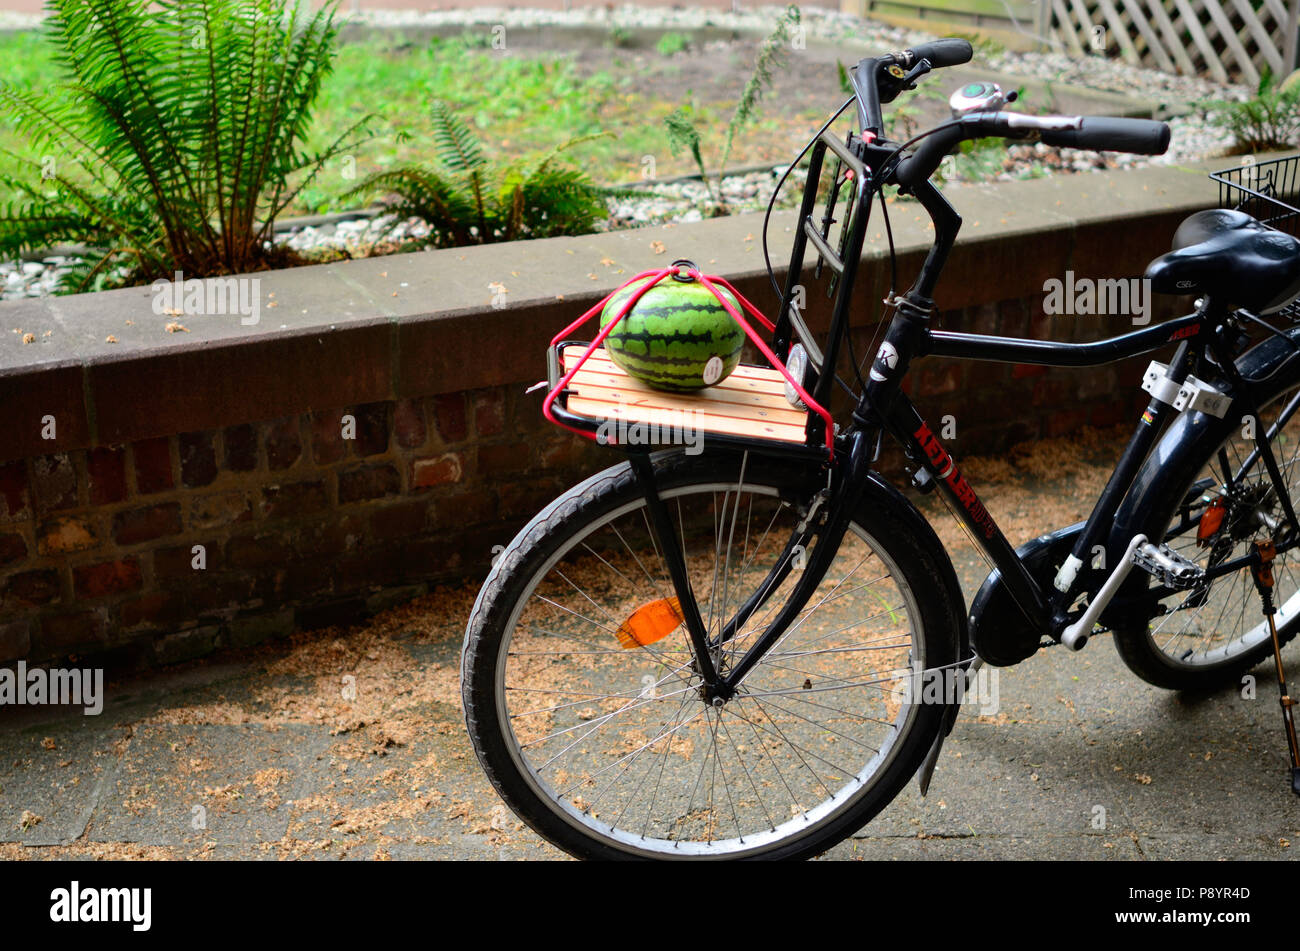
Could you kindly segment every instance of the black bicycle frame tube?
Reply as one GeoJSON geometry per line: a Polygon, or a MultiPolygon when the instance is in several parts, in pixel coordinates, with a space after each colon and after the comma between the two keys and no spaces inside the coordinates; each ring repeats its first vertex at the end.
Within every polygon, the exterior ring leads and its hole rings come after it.
{"type": "MultiPolygon", "coordinates": [[[[1150,401],[1095,505],[1083,530],[1079,533],[1071,555],[1087,566],[1092,551],[1109,533],[1116,511],[1131,487],[1139,470],[1163,428],[1172,407],[1154,397],[1150,401]]],[[[1203,346],[1192,346],[1185,340],[1178,348],[1169,366],[1168,378],[1180,384],[1185,380],[1191,368],[1199,359],[1203,346]]],[[[1060,609],[1068,606],[1070,589],[1055,594],[1060,609]]]]}
{"type": "Polygon", "coordinates": [[[848,435],[850,441],[843,464],[834,471],[832,489],[819,539],[786,602],[753,644],[720,682],[724,692],[732,691],[761,659],[787,632],[791,625],[800,623],[799,616],[816,589],[821,583],[839,549],[858,498],[852,493],[844,490],[845,486],[862,485],[869,476],[874,441],[870,433],[859,430],[848,435]]]}
{"type": "Polygon", "coordinates": [[[933,292],[962,223],[962,217],[931,182],[927,181],[913,186],[910,191],[930,216],[935,228],[935,239],[908,295],[914,302],[932,306],[933,292]]]}
{"type": "Polygon", "coordinates": [[[1098,366],[1156,350],[1169,343],[1197,335],[1206,316],[1198,312],[1112,338],[1086,343],[1071,343],[1020,338],[1011,338],[934,330],[927,335],[928,344],[924,354],[980,361],[1019,363],[1058,367],[1079,367],[1098,366]]]}
{"type": "Polygon", "coordinates": [[[997,567],[1010,594],[1030,621],[1045,631],[1050,630],[1051,610],[1045,595],[963,475],[959,468],[908,398],[900,390],[884,416],[885,426],[906,450],[910,458],[928,472],[951,503],[951,507],[997,567]]]}

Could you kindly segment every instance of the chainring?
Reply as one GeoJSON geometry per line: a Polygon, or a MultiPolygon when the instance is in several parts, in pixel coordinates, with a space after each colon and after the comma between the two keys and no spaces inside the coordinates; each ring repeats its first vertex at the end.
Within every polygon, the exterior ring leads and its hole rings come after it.
{"type": "MultiPolygon", "coordinates": [[[[1034,627],[1015,602],[1003,581],[999,571],[995,568],[987,577],[975,597],[970,612],[969,624],[971,643],[976,653],[989,665],[1001,667],[1012,666],[1030,657],[1037,651],[1046,632],[1034,627]]],[[[1051,589],[1056,572],[1072,551],[1076,538],[1086,525],[1083,521],[1054,532],[1043,535],[1019,547],[1016,552],[1036,581],[1046,590],[1051,589]]]]}

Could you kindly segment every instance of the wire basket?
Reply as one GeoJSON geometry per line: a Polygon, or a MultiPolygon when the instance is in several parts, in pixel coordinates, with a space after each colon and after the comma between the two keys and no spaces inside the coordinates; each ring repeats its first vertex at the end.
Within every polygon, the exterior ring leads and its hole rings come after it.
{"type": "Polygon", "coordinates": [[[1300,155],[1255,163],[1250,157],[1240,165],[1211,174],[1210,178],[1219,184],[1219,207],[1236,209],[1248,214],[1267,226],[1294,236],[1300,223],[1300,184],[1297,180],[1297,174],[1300,169],[1300,155]]]}

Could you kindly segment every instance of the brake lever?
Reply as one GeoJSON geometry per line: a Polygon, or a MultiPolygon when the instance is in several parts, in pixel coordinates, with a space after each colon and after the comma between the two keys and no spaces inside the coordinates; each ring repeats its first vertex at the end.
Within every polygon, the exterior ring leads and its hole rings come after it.
{"type": "Polygon", "coordinates": [[[904,89],[909,90],[914,89],[916,80],[932,70],[932,63],[926,58],[922,58],[916,63],[902,79],[901,82],[904,89]]]}

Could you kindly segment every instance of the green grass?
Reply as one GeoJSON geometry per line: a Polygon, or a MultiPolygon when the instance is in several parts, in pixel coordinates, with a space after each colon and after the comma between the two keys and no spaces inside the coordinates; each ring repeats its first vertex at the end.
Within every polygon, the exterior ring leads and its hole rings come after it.
{"type": "MultiPolygon", "coordinates": [[[[305,214],[339,209],[339,198],[366,176],[401,164],[430,159],[432,123],[428,104],[437,98],[448,102],[479,134],[491,159],[504,161],[549,150],[574,137],[607,130],[616,135],[577,147],[570,157],[600,183],[619,184],[642,180],[646,156],[653,156],[654,174],[660,178],[693,171],[687,159],[671,157],[664,141],[662,119],[680,105],[691,104],[710,154],[718,152],[732,105],[699,102],[687,92],[688,103],[665,100],[616,59],[611,71],[584,75],[571,56],[527,56],[491,49],[491,36],[481,32],[455,38],[408,42],[399,37],[377,38],[343,45],[317,104],[310,146],[330,140],[367,111],[379,115],[380,135],[343,160],[337,160],[299,197],[290,214],[305,214]]],[[[776,124],[772,111],[737,139],[736,154],[747,162],[789,159],[824,116],[829,103],[782,111],[776,124]]],[[[61,74],[42,40],[32,32],[0,33],[0,77],[31,87],[52,82],[61,74]]],[[[0,147],[22,152],[27,149],[4,117],[0,117],[0,147]]],[[[0,152],[0,171],[16,171],[17,162],[0,152]]]]}
{"type": "MultiPolygon", "coordinates": [[[[0,77],[27,87],[37,87],[46,82],[57,73],[50,50],[36,33],[29,31],[0,33],[0,77]]],[[[4,150],[26,152],[25,143],[15,132],[7,117],[0,117],[0,150],[4,150]]],[[[10,156],[0,151],[0,172],[15,173],[20,171],[19,163],[10,156]]]]}
{"type": "MultiPolygon", "coordinates": [[[[604,74],[581,78],[569,58],[525,59],[477,46],[470,37],[411,45],[368,42],[345,45],[340,50],[335,70],[319,101],[316,135],[325,140],[346,124],[347,117],[369,110],[379,116],[383,133],[356,157],[355,179],[401,164],[429,159],[432,127],[429,105],[436,98],[446,102],[479,133],[492,157],[505,159],[548,150],[573,137],[602,131],[598,113],[617,93],[615,80],[604,74]]],[[[302,199],[304,205],[315,210],[328,207],[356,182],[345,178],[341,167],[339,176],[324,179],[302,199]]],[[[608,159],[610,146],[577,149],[575,160],[603,165],[608,159]]]]}
{"type": "MultiPolygon", "coordinates": [[[[601,111],[619,95],[615,81],[606,74],[580,78],[569,58],[538,60],[519,58],[481,47],[475,36],[417,44],[368,42],[342,45],[332,74],[317,101],[315,122],[309,142],[314,145],[331,140],[360,116],[370,111],[380,118],[381,135],[332,167],[300,195],[294,211],[301,213],[327,210],[362,177],[404,162],[428,158],[432,126],[429,103],[443,98],[480,132],[493,155],[504,158],[548,150],[569,138],[602,130],[601,111]]],[[[0,77],[33,88],[50,82],[61,73],[42,40],[32,32],[0,33],[0,77]]],[[[591,147],[577,156],[613,172],[614,148],[591,147]]],[[[0,116],[0,147],[26,153],[26,145],[5,119],[0,116]]],[[[12,157],[0,153],[0,171],[16,171],[19,165],[12,157]]],[[[634,178],[630,161],[622,179],[634,178]]]]}
{"type": "Polygon", "coordinates": [[[663,34],[656,43],[656,50],[662,56],[668,57],[684,51],[692,44],[689,35],[671,31],[663,34]]]}

